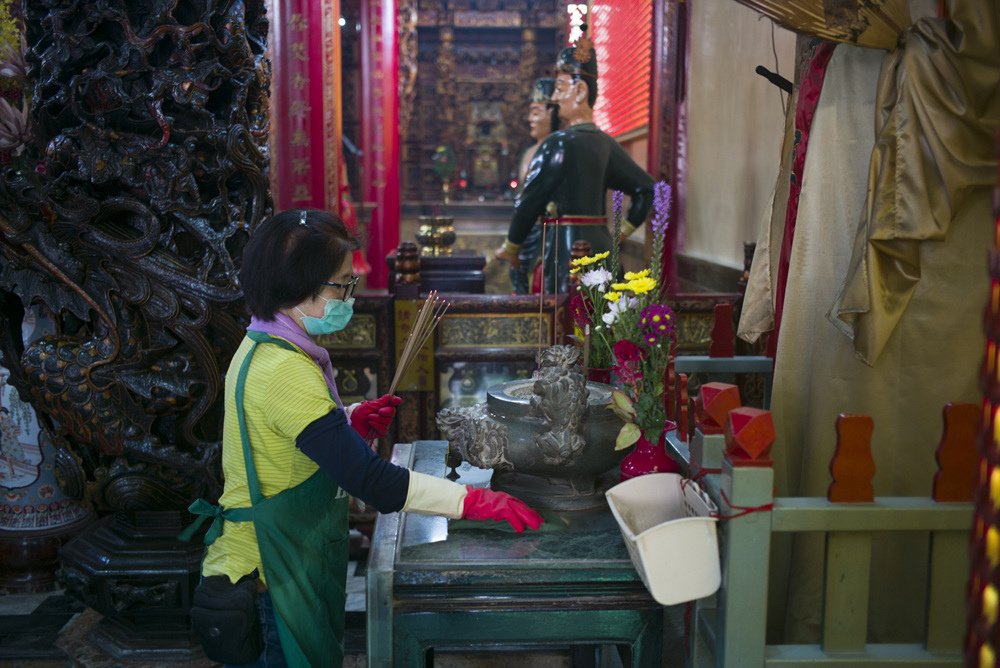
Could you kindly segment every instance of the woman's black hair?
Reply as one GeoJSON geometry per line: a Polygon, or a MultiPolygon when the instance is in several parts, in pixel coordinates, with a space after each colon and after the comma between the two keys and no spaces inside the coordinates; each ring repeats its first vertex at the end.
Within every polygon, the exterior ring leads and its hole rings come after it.
{"type": "Polygon", "coordinates": [[[342,264],[347,256],[360,246],[337,215],[321,210],[290,209],[277,214],[261,224],[255,231],[244,250],[240,278],[247,307],[254,316],[266,321],[272,320],[279,309],[291,307],[319,294],[323,285],[342,264]]]}

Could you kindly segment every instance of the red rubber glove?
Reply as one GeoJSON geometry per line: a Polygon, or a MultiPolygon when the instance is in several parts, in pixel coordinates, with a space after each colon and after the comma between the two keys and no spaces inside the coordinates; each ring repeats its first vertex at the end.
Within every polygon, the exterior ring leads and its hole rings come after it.
{"type": "Polygon", "coordinates": [[[361,436],[367,440],[384,437],[396,412],[396,407],[402,403],[402,399],[397,396],[386,394],[376,399],[363,402],[352,411],[350,421],[352,426],[361,436]]]}
{"type": "Polygon", "coordinates": [[[464,500],[462,519],[480,520],[507,521],[517,533],[521,533],[527,527],[536,531],[544,521],[542,517],[522,501],[506,493],[493,491],[485,488],[474,488],[467,485],[468,493],[464,500]]]}

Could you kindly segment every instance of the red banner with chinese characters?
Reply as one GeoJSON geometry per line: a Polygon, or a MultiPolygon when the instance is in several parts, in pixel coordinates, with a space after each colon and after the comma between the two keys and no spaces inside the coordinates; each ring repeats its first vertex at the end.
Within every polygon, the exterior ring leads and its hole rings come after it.
{"type": "Polygon", "coordinates": [[[276,211],[292,208],[319,208],[343,214],[339,191],[342,162],[340,100],[340,73],[339,0],[273,0],[270,6],[271,32],[270,46],[272,69],[271,96],[270,177],[276,211]]]}

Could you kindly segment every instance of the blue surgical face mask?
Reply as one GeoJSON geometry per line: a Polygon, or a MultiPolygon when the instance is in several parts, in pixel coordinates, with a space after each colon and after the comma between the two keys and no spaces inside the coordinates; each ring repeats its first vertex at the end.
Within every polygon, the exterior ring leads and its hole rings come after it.
{"type": "Polygon", "coordinates": [[[325,301],[324,315],[320,318],[308,316],[299,309],[295,308],[302,316],[302,323],[305,330],[309,335],[316,336],[328,334],[343,330],[352,318],[353,312],[354,296],[346,300],[330,299],[322,297],[325,301]]]}

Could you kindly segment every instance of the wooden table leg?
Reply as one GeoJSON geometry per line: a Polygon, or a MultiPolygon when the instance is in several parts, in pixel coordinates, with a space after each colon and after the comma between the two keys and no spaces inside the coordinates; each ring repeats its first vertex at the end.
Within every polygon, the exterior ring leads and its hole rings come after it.
{"type": "Polygon", "coordinates": [[[394,648],[392,664],[394,666],[411,668],[425,668],[426,664],[426,660],[427,648],[417,635],[406,633],[397,633],[394,642],[394,648]]]}
{"type": "Polygon", "coordinates": [[[662,652],[664,621],[664,615],[662,607],[659,611],[651,611],[644,614],[646,621],[631,647],[631,660],[630,665],[634,668],[648,668],[662,665],[662,652]]]}

